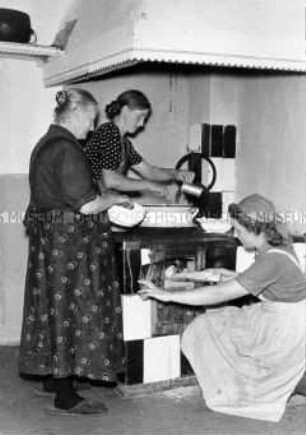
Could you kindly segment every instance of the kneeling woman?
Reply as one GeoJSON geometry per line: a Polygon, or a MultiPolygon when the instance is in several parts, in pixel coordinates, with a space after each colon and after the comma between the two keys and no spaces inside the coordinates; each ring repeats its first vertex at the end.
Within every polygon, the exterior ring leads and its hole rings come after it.
{"type": "Polygon", "coordinates": [[[225,280],[216,286],[204,286],[191,291],[169,292],[155,288],[147,282],[141,282],[146,288],[140,291],[142,298],[152,298],[165,302],[211,306],[238,298],[250,294],[258,297],[258,302],[241,308],[231,306],[207,309],[206,313],[197,317],[185,330],[182,337],[182,349],[189,360],[199,381],[207,406],[213,410],[228,414],[271,421],[279,421],[285,411],[286,403],[305,371],[306,315],[306,280],[301,270],[291,245],[283,230],[283,226],[278,224],[274,205],[264,197],[254,194],[228,208],[236,234],[246,250],[254,250],[256,254],[254,263],[242,273],[229,277],[229,271],[224,271],[225,280]]]}

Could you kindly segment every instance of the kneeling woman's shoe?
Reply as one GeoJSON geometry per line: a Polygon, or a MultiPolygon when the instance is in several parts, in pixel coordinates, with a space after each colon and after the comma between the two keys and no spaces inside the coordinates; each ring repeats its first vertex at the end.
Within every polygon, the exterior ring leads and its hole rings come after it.
{"type": "Polygon", "coordinates": [[[299,395],[306,396],[306,371],[303,377],[299,382],[296,387],[292,395],[299,395]]]}

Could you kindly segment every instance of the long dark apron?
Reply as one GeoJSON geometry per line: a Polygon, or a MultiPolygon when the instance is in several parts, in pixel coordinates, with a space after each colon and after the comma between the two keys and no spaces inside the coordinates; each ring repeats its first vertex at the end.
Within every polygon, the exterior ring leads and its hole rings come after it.
{"type": "Polygon", "coordinates": [[[22,373],[41,375],[52,374],[57,377],[64,377],[72,374],[98,380],[115,381],[117,372],[123,371],[124,365],[121,309],[119,284],[116,278],[114,258],[112,252],[111,234],[106,214],[92,216],[70,213],[53,212],[46,214],[38,214],[28,215],[26,223],[29,240],[29,253],[25,292],[24,311],[20,350],[19,368],[22,373]]]}

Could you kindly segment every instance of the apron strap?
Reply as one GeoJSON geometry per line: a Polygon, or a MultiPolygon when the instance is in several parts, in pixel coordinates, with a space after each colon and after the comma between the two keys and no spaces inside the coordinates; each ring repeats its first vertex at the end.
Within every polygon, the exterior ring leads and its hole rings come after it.
{"type": "MultiPolygon", "coordinates": [[[[286,256],[301,270],[302,270],[301,266],[298,261],[294,256],[294,255],[286,251],[275,248],[268,250],[267,253],[267,254],[274,253],[278,253],[286,256]]],[[[262,301],[271,303],[271,301],[260,294],[258,297],[262,301]]],[[[275,303],[274,301],[273,303],[275,303]]]]}

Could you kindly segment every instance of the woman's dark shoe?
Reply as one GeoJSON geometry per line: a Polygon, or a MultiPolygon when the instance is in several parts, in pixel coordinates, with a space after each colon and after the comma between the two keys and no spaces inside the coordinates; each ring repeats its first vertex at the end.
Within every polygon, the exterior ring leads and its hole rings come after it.
{"type": "MultiPolygon", "coordinates": [[[[52,394],[55,394],[55,386],[51,383],[53,382],[44,382],[41,388],[35,388],[34,390],[34,394],[39,397],[49,397],[51,393],[52,394]]],[[[88,382],[84,381],[73,380],[73,386],[76,392],[77,391],[82,391],[87,390],[91,388],[91,386],[88,382]]]]}
{"type": "Polygon", "coordinates": [[[60,415],[75,415],[96,414],[100,414],[108,412],[107,407],[100,401],[92,399],[83,399],[74,406],[68,409],[58,408],[54,406],[47,408],[47,412],[51,414],[60,415]]]}

